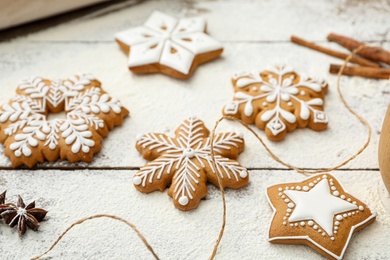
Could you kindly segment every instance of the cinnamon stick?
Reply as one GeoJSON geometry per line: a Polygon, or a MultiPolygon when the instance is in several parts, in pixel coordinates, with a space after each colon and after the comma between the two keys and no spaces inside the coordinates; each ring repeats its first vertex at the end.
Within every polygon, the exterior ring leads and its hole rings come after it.
{"type": "MultiPolygon", "coordinates": [[[[312,42],[307,41],[301,38],[297,37],[293,35],[292,37],[291,35],[291,40],[292,42],[297,44],[325,54],[344,60],[347,58],[348,54],[330,49],[325,47],[323,47],[312,42]]],[[[359,57],[355,55],[350,59],[350,62],[364,66],[373,67],[380,67],[380,65],[379,64],[360,57],[359,57]]]]}
{"type": "MultiPolygon", "coordinates": [[[[359,76],[368,78],[379,79],[390,79],[390,69],[386,68],[381,68],[350,66],[346,66],[342,72],[343,75],[354,76],[359,76]]],[[[341,65],[331,64],[330,67],[329,72],[332,74],[338,74],[339,71],[341,67],[341,65]]]]}
{"type": "MultiPolygon", "coordinates": [[[[359,54],[360,55],[368,59],[379,62],[382,62],[390,65],[390,52],[385,50],[380,47],[366,46],[363,49],[358,52],[359,54]]],[[[364,45],[365,44],[354,39],[340,35],[339,35],[332,33],[328,35],[327,40],[335,42],[344,47],[352,51],[362,45],[364,45]]]]}

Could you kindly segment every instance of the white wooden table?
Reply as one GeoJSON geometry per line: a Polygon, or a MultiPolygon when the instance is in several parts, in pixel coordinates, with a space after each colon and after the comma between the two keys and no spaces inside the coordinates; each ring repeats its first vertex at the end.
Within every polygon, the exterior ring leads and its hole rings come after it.
{"type": "MultiPolygon", "coordinates": [[[[6,102],[14,93],[17,83],[26,76],[38,75],[50,78],[64,78],[80,72],[91,72],[102,82],[104,89],[113,96],[118,97],[131,113],[122,127],[116,128],[103,143],[103,148],[91,164],[62,162],[39,164],[36,169],[12,169],[0,145],[0,191],[6,189],[12,201],[19,193],[28,201],[35,199],[38,205],[48,210],[47,221],[43,222],[38,232],[29,231],[21,240],[15,230],[0,224],[0,259],[28,259],[46,250],[69,225],[80,218],[99,213],[118,215],[134,223],[144,235],[162,259],[208,259],[220,229],[222,212],[221,196],[218,189],[209,185],[209,195],[196,210],[185,212],[175,209],[170,198],[159,192],[145,195],[135,190],[132,183],[132,176],[145,162],[134,147],[136,134],[154,131],[172,132],[187,116],[198,115],[210,129],[220,116],[222,107],[232,98],[231,75],[237,71],[264,67],[269,64],[280,62],[287,63],[302,71],[323,77],[330,82],[330,90],[326,97],[325,110],[330,118],[329,129],[320,133],[306,129],[294,131],[281,143],[266,142],[283,160],[300,167],[315,169],[333,166],[343,161],[363,145],[367,131],[342,105],[336,91],[336,77],[328,74],[328,64],[341,61],[292,44],[289,40],[290,35],[294,34],[333,48],[338,46],[326,42],[326,35],[331,32],[343,34],[390,49],[390,6],[388,1],[303,1],[290,0],[266,1],[163,1],[146,1],[135,6],[124,8],[119,4],[75,20],[26,36],[0,43],[0,103],[6,102]],[[208,20],[208,32],[223,43],[225,48],[222,58],[201,66],[190,80],[180,81],[161,75],[138,76],[129,72],[126,66],[127,59],[113,40],[114,32],[142,24],[152,11],[157,9],[178,16],[202,15],[208,20]]],[[[238,160],[250,170],[250,185],[239,191],[226,190],[227,210],[227,225],[216,259],[322,259],[308,247],[273,245],[267,242],[267,229],[272,213],[265,196],[265,187],[280,182],[301,180],[306,177],[280,165],[270,157],[249,131],[235,123],[225,122],[219,126],[219,131],[233,130],[245,133],[246,149],[238,160]]],[[[382,121],[390,96],[390,82],[369,80],[356,77],[343,80],[342,90],[351,107],[366,118],[373,128],[372,141],[368,148],[353,161],[333,174],[341,180],[347,190],[374,208],[379,215],[376,222],[354,236],[344,259],[390,259],[388,235],[390,231],[390,200],[381,181],[377,160],[377,147],[382,121]]],[[[121,223],[99,218],[72,229],[49,255],[54,259],[153,259],[134,232],[121,223]]],[[[264,132],[255,129],[264,138],[264,132]]]]}

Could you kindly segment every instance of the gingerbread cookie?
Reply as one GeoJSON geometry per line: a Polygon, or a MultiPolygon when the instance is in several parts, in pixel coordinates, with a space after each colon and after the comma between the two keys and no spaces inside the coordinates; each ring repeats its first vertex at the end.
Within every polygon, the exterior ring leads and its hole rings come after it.
{"type": "Polygon", "coordinates": [[[143,26],[133,28],[120,32],[115,35],[116,40],[120,46],[129,56],[128,65],[130,70],[136,73],[143,74],[159,72],[177,78],[184,79],[189,78],[200,64],[216,58],[222,53],[223,49],[220,43],[206,34],[206,23],[205,19],[200,17],[192,18],[187,18],[178,20],[161,12],[154,11],[143,26]]]}
{"type": "Polygon", "coordinates": [[[141,192],[148,193],[158,190],[163,191],[170,184],[168,195],[172,197],[175,207],[184,210],[190,210],[197,207],[200,200],[207,195],[207,190],[206,183],[210,182],[219,188],[218,180],[216,174],[220,177],[223,188],[239,189],[247,185],[248,181],[248,173],[246,169],[239,164],[236,160],[238,156],[244,149],[244,140],[241,134],[231,133],[220,133],[215,135],[213,144],[216,168],[214,167],[211,154],[209,131],[201,120],[191,117],[183,122],[176,130],[174,137],[169,137],[164,134],[158,133],[151,133],[137,136],[136,148],[143,156],[147,160],[151,161],[144,166],[134,175],[133,182],[136,188],[141,192]]]}
{"type": "Polygon", "coordinates": [[[371,210],[368,206],[356,198],[346,192],[339,182],[332,175],[327,174],[323,175],[319,175],[297,183],[287,183],[275,185],[267,189],[267,196],[270,204],[274,211],[273,217],[269,229],[269,242],[279,244],[305,244],[324,256],[331,259],[342,259],[347,247],[353,233],[362,229],[374,221],[376,217],[376,213],[371,210]]]}
{"type": "Polygon", "coordinates": [[[326,115],[323,111],[324,97],[328,89],[328,85],[325,81],[303,75],[299,75],[292,68],[282,65],[268,68],[266,71],[254,71],[249,73],[245,72],[236,75],[232,78],[235,94],[232,102],[224,107],[222,114],[238,118],[247,123],[251,124],[255,123],[258,128],[265,130],[266,136],[273,141],[279,141],[284,139],[287,132],[291,132],[297,128],[301,128],[308,127],[317,131],[324,130],[327,126],[328,120],[326,115]]]}
{"type": "Polygon", "coordinates": [[[0,106],[0,141],[5,145],[5,155],[10,157],[13,168],[24,164],[32,168],[37,162],[54,161],[59,158],[74,162],[80,161],[91,162],[94,154],[100,151],[102,139],[107,136],[109,131],[115,126],[121,125],[124,117],[128,115],[128,110],[122,106],[118,100],[109,96],[101,87],[101,83],[89,74],[73,76],[65,80],[50,80],[39,77],[34,77],[23,80],[16,90],[17,94],[6,104],[0,106]],[[58,118],[51,120],[46,119],[49,113],[66,112],[66,118],[58,118]]]}

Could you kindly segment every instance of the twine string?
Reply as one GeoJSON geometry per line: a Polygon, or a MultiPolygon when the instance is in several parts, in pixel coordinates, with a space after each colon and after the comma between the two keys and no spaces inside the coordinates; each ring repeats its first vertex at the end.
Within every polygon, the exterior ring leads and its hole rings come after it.
{"type": "MultiPolygon", "coordinates": [[[[358,52],[366,46],[362,45],[354,50],[345,60],[338,73],[336,85],[339,96],[343,104],[351,114],[352,114],[366,127],[368,131],[366,140],[362,147],[355,153],[341,163],[328,169],[307,170],[295,166],[285,162],[277,156],[254,130],[241,120],[230,116],[224,116],[217,120],[215,125],[211,133],[210,142],[211,142],[210,147],[211,157],[213,165],[216,168],[214,148],[214,139],[216,130],[221,121],[225,120],[232,120],[239,123],[253,134],[275,161],[299,173],[306,174],[313,174],[333,171],[345,165],[355,158],[365,150],[370,143],[371,133],[372,132],[370,124],[361,116],[351,108],[345,99],[341,91],[340,82],[342,73],[350,59],[358,52]]],[[[32,258],[32,260],[37,260],[51,251],[70,230],[75,226],[90,220],[100,218],[110,218],[122,222],[131,228],[138,236],[142,241],[146,247],[157,260],[159,258],[145,238],[135,225],[128,221],[118,216],[105,214],[99,214],[91,216],[79,220],[70,225],[56,240],[47,251],[40,255],[32,258]]],[[[215,258],[218,248],[223,236],[226,224],[226,202],[224,189],[221,178],[217,172],[216,174],[219,187],[221,193],[223,210],[222,221],[218,237],[214,245],[213,250],[209,258],[211,260],[215,258]]]]}
{"type": "Polygon", "coordinates": [[[31,260],[37,260],[51,251],[59,242],[74,226],[79,225],[85,222],[93,219],[102,218],[109,218],[122,222],[128,226],[135,232],[145,245],[150,252],[151,252],[155,259],[160,259],[154,251],[152,247],[147,241],[140,231],[137,229],[135,225],[124,219],[120,217],[114,215],[102,214],[96,214],[98,215],[94,215],[87,217],[83,218],[75,222],[71,225],[61,234],[47,251],[42,254],[38,256],[33,257],[31,260]]]}

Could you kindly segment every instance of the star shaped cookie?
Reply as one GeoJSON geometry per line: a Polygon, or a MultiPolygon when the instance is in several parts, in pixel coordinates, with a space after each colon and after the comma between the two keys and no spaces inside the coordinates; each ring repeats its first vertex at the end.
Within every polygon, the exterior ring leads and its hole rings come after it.
{"type": "Polygon", "coordinates": [[[115,35],[115,39],[123,50],[129,54],[128,66],[130,70],[136,73],[143,74],[159,72],[176,78],[185,79],[191,76],[199,64],[203,63],[216,58],[222,53],[223,49],[221,44],[206,34],[206,22],[204,18],[200,17],[180,19],[180,20],[155,10],[143,26],[133,28],[120,32],[115,35]]]}
{"type": "Polygon", "coordinates": [[[267,189],[267,196],[270,204],[274,211],[273,217],[269,229],[269,242],[277,244],[305,244],[324,256],[331,259],[342,259],[347,247],[353,233],[362,229],[374,221],[376,217],[376,213],[372,211],[368,206],[356,198],[346,192],[339,182],[332,175],[327,174],[313,177],[298,183],[285,183],[272,186],[267,189]]]}

